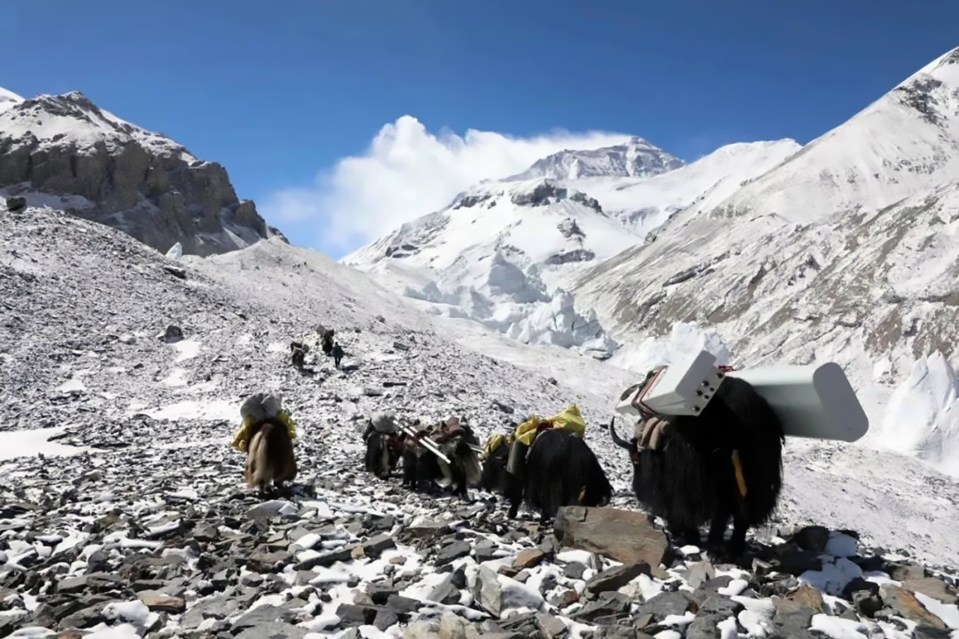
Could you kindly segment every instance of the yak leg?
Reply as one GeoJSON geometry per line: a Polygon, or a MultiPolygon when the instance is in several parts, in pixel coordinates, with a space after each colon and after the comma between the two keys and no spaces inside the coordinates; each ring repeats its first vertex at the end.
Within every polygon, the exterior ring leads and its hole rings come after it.
{"type": "Polygon", "coordinates": [[[507,483],[505,493],[505,495],[510,505],[507,515],[508,519],[515,519],[518,514],[518,510],[523,498],[523,487],[519,480],[509,474],[506,479],[507,483]]]}
{"type": "Polygon", "coordinates": [[[728,544],[728,549],[731,554],[738,555],[744,552],[746,547],[745,539],[748,527],[747,521],[741,515],[733,515],[733,532],[728,544]]]}
{"type": "Polygon", "coordinates": [[[722,544],[729,519],[732,513],[725,508],[719,507],[714,513],[711,522],[707,542],[711,545],[717,545],[722,544]]]}
{"type": "Polygon", "coordinates": [[[416,486],[416,461],[414,455],[408,455],[404,457],[403,464],[403,478],[402,485],[409,488],[411,490],[415,490],[416,486]]]}
{"type": "Polygon", "coordinates": [[[559,481],[554,479],[548,483],[546,498],[541,508],[541,523],[545,525],[551,520],[563,503],[564,485],[559,481]]]}
{"type": "Polygon", "coordinates": [[[697,546],[701,544],[701,539],[700,532],[697,527],[689,525],[668,524],[667,529],[674,538],[683,540],[688,544],[697,546]]]}

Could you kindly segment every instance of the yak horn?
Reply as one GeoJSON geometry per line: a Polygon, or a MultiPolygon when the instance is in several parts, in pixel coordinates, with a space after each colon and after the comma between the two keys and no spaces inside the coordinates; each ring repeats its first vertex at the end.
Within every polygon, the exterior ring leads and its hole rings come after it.
{"type": "Polygon", "coordinates": [[[618,436],[615,430],[614,425],[615,418],[611,418],[611,420],[608,426],[608,429],[613,440],[615,444],[619,446],[628,450],[631,449],[631,445],[618,436]]]}

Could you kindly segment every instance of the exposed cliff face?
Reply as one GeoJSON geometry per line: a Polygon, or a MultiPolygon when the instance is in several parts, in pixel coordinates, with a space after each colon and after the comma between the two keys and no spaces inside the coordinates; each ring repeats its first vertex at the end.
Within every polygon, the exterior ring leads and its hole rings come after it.
{"type": "Polygon", "coordinates": [[[97,107],[80,92],[17,101],[0,112],[0,187],[6,195],[23,195],[31,205],[49,205],[119,229],[161,252],[180,241],[185,253],[207,255],[239,249],[280,232],[268,227],[252,201],[239,200],[222,165],[198,160],[182,146],[165,137],[134,126],[97,107]]]}

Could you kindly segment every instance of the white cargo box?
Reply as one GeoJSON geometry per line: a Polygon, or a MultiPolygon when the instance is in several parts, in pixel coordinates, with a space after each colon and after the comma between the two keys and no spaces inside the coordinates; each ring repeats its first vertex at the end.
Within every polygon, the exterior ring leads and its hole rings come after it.
{"type": "Polygon", "coordinates": [[[691,358],[685,358],[658,371],[642,389],[637,389],[622,400],[617,407],[618,412],[639,416],[642,407],[652,413],[667,415],[698,415],[712,398],[724,375],[718,371],[715,362],[715,356],[704,350],[691,358]]]}
{"type": "Polygon", "coordinates": [[[841,367],[832,361],[819,365],[766,367],[728,372],[728,376],[735,376],[749,382],[770,404],[782,421],[786,436],[853,442],[865,435],[869,427],[868,418],[841,367]]]}
{"type": "Polygon", "coordinates": [[[704,350],[694,357],[676,362],[657,372],[644,388],[637,388],[623,397],[616,408],[617,412],[639,417],[641,407],[653,413],[664,415],[698,415],[712,398],[726,375],[738,377],[750,383],[767,401],[780,418],[787,436],[853,442],[861,438],[868,430],[868,419],[841,367],[833,362],[818,365],[765,367],[721,373],[715,365],[715,358],[704,350]]]}

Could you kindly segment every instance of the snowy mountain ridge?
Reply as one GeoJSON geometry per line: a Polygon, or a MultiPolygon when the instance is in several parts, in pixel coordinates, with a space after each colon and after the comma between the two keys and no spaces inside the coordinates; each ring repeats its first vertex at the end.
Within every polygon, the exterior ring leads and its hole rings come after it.
{"type": "Polygon", "coordinates": [[[469,318],[524,342],[563,345],[605,359],[617,348],[591,310],[578,304],[568,289],[580,272],[644,241],[644,235],[679,207],[715,200],[739,182],[759,175],[799,148],[793,140],[785,141],[730,145],[689,165],[669,163],[680,167],[646,177],[621,177],[627,146],[598,149],[595,153],[562,152],[535,164],[527,174],[586,174],[578,179],[534,178],[522,180],[518,176],[479,184],[461,194],[446,208],[404,224],[399,229],[343,258],[342,262],[369,272],[414,299],[424,311],[449,317],[469,318]],[[593,161],[590,171],[567,171],[583,157],[593,161]]]}
{"type": "Polygon", "coordinates": [[[104,110],[77,91],[61,95],[43,95],[27,100],[6,91],[0,93],[0,195],[25,197],[30,205],[47,205],[118,228],[163,253],[179,241],[186,253],[205,254],[234,250],[280,233],[266,224],[251,200],[239,200],[222,165],[201,161],[171,139],[132,124],[104,110]]]}
{"type": "Polygon", "coordinates": [[[3,111],[14,106],[23,101],[22,97],[0,86],[0,111],[3,111]]]}
{"type": "Polygon", "coordinates": [[[521,181],[484,183],[466,191],[446,208],[403,225],[399,230],[342,259],[343,264],[361,266],[422,303],[418,306],[428,312],[471,319],[526,342],[539,342],[574,347],[604,358],[615,348],[591,313],[581,314],[563,287],[584,264],[596,263],[634,244],[639,239],[624,230],[618,222],[606,216],[598,202],[580,192],[563,186],[548,178],[521,181]]]}
{"type": "Polygon", "coordinates": [[[844,123],[809,143],[781,166],[740,189],[715,208],[724,215],[773,214],[801,225],[837,214],[874,211],[955,178],[959,163],[959,48],[932,61],[844,123]]]}
{"type": "Polygon", "coordinates": [[[639,137],[633,136],[623,144],[595,149],[577,150],[567,149],[550,155],[537,161],[524,172],[505,178],[506,181],[546,178],[557,180],[567,180],[592,177],[650,177],[682,167],[685,162],[639,137]]]}
{"type": "MultiPolygon", "coordinates": [[[[952,461],[955,402],[930,380],[953,377],[935,361],[941,355],[954,367],[959,336],[953,319],[959,263],[955,235],[959,209],[959,49],[940,56],[842,124],[801,148],[793,139],[727,146],[697,161],[647,178],[599,176],[552,180],[553,185],[582,193],[597,202],[605,219],[618,222],[626,239],[606,252],[589,245],[597,259],[579,263],[554,280],[576,312],[601,327],[615,349],[611,363],[634,370],[647,370],[663,352],[658,344],[685,326],[697,327],[687,338],[706,345],[716,339],[694,336],[697,330],[715,335],[739,365],[833,361],[843,363],[874,424],[865,443],[887,448],[907,439],[909,452],[946,472],[959,473],[952,461]],[[921,406],[915,435],[905,436],[911,422],[902,422],[903,406],[921,406]],[[940,374],[920,374],[927,361],[940,374]]],[[[464,253],[462,266],[433,268],[437,262],[391,259],[361,249],[351,263],[388,283],[413,282],[406,293],[427,303],[422,308],[445,316],[478,319],[496,317],[501,299],[470,294],[477,273],[465,265],[513,263],[509,250],[492,259],[496,244],[450,243],[464,253]],[[460,292],[443,296],[434,289],[460,292]]],[[[411,244],[427,253],[446,244],[446,226],[438,225],[411,244]]],[[[537,307],[547,304],[536,285],[524,311],[528,325],[537,307]]],[[[551,162],[555,175],[568,175],[569,155],[558,154],[551,162]]],[[[510,225],[493,207],[487,211],[484,224],[510,225]]],[[[529,335],[500,325],[502,333],[527,339],[529,335]]],[[[512,181],[482,184],[489,191],[512,181]]],[[[547,311],[535,321],[549,321],[553,314],[547,311]]]]}
{"type": "Polygon", "coordinates": [[[750,181],[757,178],[800,150],[802,146],[790,139],[781,140],[730,144],[679,168],[641,179],[600,176],[563,181],[565,185],[588,193],[599,201],[608,215],[618,218],[628,229],[643,237],[657,228],[672,214],[689,207],[697,211],[709,210],[750,181]]]}

